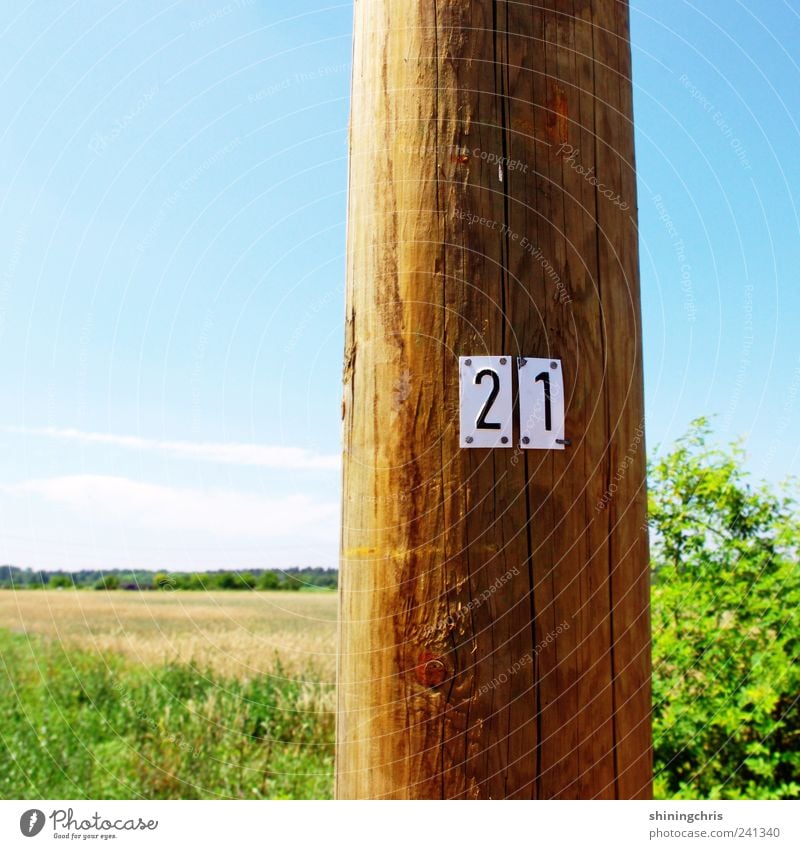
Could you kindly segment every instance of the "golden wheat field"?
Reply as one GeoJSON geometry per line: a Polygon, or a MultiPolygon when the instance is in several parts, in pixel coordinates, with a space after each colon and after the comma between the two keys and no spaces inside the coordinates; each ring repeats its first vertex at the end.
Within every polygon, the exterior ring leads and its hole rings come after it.
{"type": "Polygon", "coordinates": [[[67,590],[0,590],[0,626],[13,632],[56,638],[66,647],[121,654],[136,662],[152,665],[174,662],[187,662],[245,680],[274,670],[277,658],[288,675],[302,677],[308,673],[321,681],[334,682],[335,674],[337,598],[334,592],[125,592],[67,590]]]}

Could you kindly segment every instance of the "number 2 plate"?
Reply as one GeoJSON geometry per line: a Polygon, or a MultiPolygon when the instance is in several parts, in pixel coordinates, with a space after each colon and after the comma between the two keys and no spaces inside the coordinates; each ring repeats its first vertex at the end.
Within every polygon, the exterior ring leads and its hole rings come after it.
{"type": "Polygon", "coordinates": [[[460,395],[460,446],[468,448],[512,448],[512,414],[513,402],[511,358],[488,356],[459,357],[460,395]]]}

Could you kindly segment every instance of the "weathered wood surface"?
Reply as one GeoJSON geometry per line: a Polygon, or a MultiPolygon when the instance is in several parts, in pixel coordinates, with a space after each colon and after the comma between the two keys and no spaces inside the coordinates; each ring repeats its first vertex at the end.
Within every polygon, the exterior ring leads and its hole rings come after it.
{"type": "Polygon", "coordinates": [[[344,453],[337,787],[339,798],[648,798],[651,782],[649,616],[640,320],[628,9],[620,0],[512,2],[471,0],[356,0],[351,132],[344,393],[344,453]],[[554,356],[563,359],[570,445],[565,451],[465,450],[458,448],[458,355],[554,356]]]}

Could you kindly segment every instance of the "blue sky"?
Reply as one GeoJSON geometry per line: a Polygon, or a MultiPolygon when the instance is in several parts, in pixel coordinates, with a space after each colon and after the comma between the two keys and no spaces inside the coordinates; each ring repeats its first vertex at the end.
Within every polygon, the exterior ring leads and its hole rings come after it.
{"type": "MultiPolygon", "coordinates": [[[[0,155],[4,176],[0,198],[0,431],[0,561],[39,567],[235,568],[335,563],[337,546],[347,124],[352,8],[306,0],[283,5],[255,0],[224,2],[7,2],[0,8],[0,155]]],[[[676,438],[696,415],[714,413],[720,439],[745,438],[750,468],[773,482],[800,470],[795,436],[800,432],[800,347],[798,339],[800,245],[797,207],[800,76],[795,46],[800,40],[800,4],[775,1],[753,11],[736,2],[672,3],[638,0],[632,6],[648,439],[651,448],[676,438]]]]}

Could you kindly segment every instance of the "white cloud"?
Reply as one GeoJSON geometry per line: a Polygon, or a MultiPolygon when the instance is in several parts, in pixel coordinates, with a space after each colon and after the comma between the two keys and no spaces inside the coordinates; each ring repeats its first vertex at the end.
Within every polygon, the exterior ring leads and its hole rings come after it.
{"type": "Polygon", "coordinates": [[[158,440],[135,436],[82,431],[74,429],[49,427],[41,428],[28,428],[8,427],[10,432],[92,444],[108,445],[130,449],[161,452],[172,456],[231,465],[254,466],[298,470],[339,470],[340,458],[336,455],[320,454],[297,447],[251,443],[223,443],[158,440]]]}
{"type": "Polygon", "coordinates": [[[182,488],[142,482],[122,477],[85,474],[28,481],[2,488],[6,493],[35,495],[70,509],[95,528],[113,525],[129,530],[137,528],[210,534],[215,537],[272,539],[294,537],[300,534],[321,539],[335,538],[339,507],[337,503],[318,501],[304,495],[291,495],[281,498],[268,498],[260,495],[231,490],[182,488]]]}

